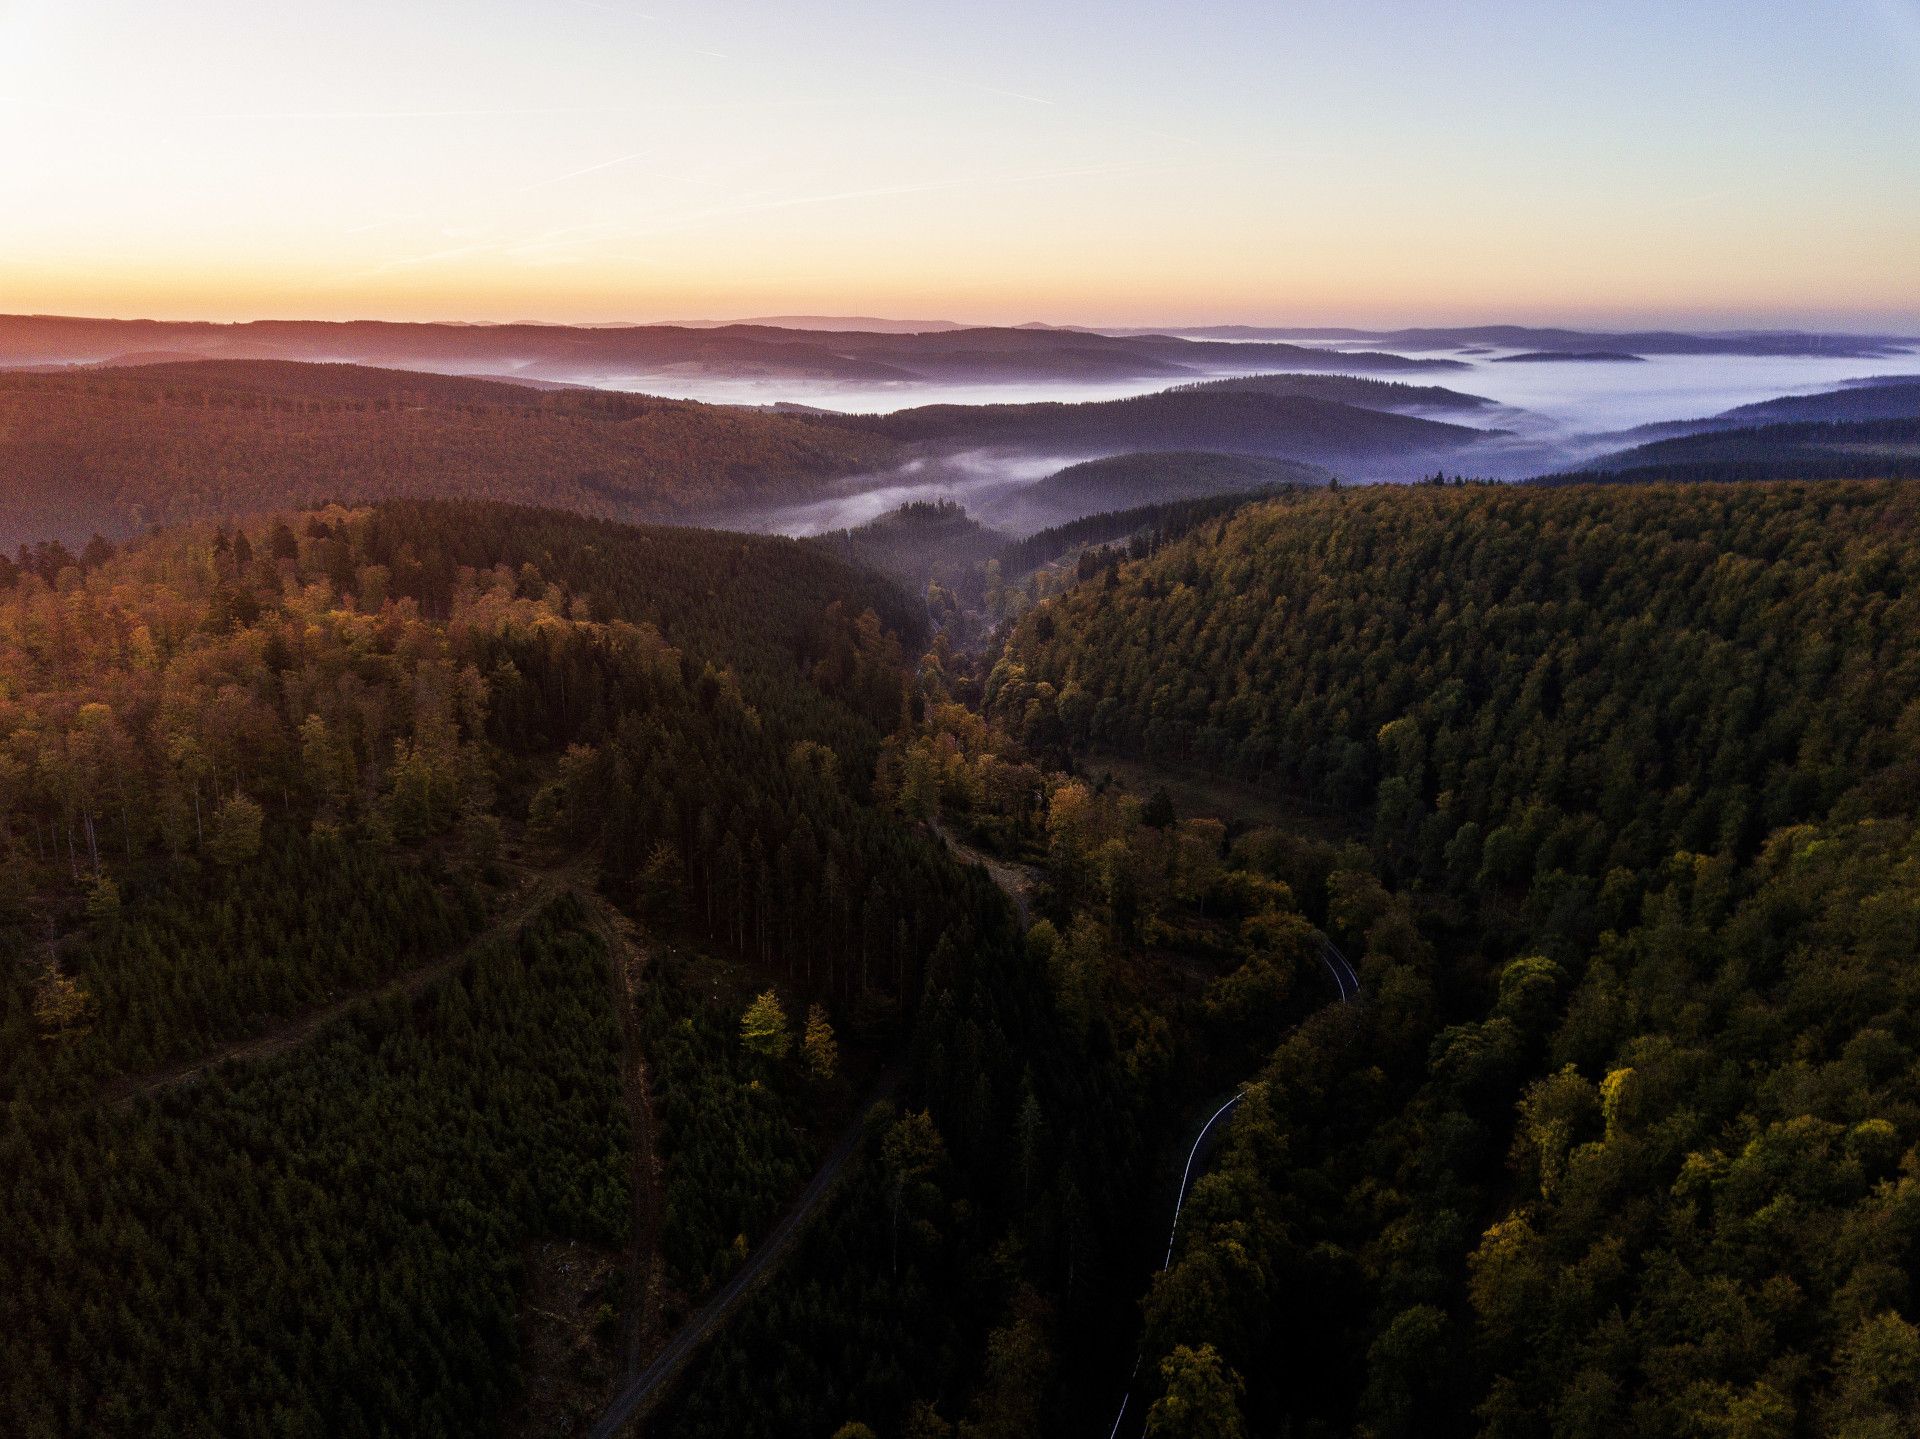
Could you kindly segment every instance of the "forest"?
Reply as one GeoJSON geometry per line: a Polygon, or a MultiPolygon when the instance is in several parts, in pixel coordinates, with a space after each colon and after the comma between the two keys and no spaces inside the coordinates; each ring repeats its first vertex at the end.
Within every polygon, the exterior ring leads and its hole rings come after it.
{"type": "Polygon", "coordinates": [[[1130,451],[1215,451],[1246,455],[1272,455],[1335,468],[1390,464],[1396,474],[1428,457],[1459,450],[1500,432],[1401,414],[1311,394],[1199,386],[1101,402],[921,406],[888,414],[846,417],[845,423],[866,433],[905,443],[953,446],[1006,445],[1067,456],[1130,451]]]}
{"type": "Polygon", "coordinates": [[[97,531],[117,540],[153,525],[270,511],[319,502],[357,503],[404,496],[514,501],[623,520],[678,518],[754,501],[773,502],[810,494],[825,482],[882,462],[892,449],[884,440],[812,419],[615,393],[524,385],[340,365],[257,361],[208,361],[41,374],[0,372],[0,468],[11,480],[0,497],[0,547],[57,538],[78,544],[97,531]]]}
{"type": "MultiPolygon", "coordinates": [[[[927,635],[922,614],[885,580],[794,541],[628,526],[509,506],[407,501],[164,530],[120,546],[25,551],[0,588],[9,964],[5,973],[7,1213],[0,1265],[14,1345],[0,1373],[0,1414],[16,1433],[577,1433],[611,1391],[627,1327],[654,1344],[761,1242],[839,1125],[872,1128],[850,1184],[888,1213],[888,1272],[843,1265],[840,1283],[890,1287],[903,1264],[928,1278],[902,1299],[928,1356],[882,1386],[896,1413],[976,1385],[985,1335],[1036,1287],[1073,1273],[1077,1313],[1122,1307],[1097,1256],[1120,1244],[1127,1222],[1083,1198],[1125,1178],[1136,1153],[1109,1075],[1073,1063],[1001,896],[877,783],[882,752],[922,704],[909,664],[927,635]],[[1111,1115],[1042,1150],[1033,1114],[1111,1115]],[[550,1289],[569,1272],[587,1275],[557,1311],[550,1289]],[[644,1061],[645,1117],[632,1096],[634,1048],[644,1061]],[[651,1213],[641,1176],[657,1166],[663,1199],[651,1213]]],[[[808,1241],[879,1258],[862,1200],[808,1241]]],[[[791,1404],[834,1413],[840,1391],[795,1384],[791,1404]]]]}
{"type": "MultiPolygon", "coordinates": [[[[1900,416],[1868,419],[1821,418],[1724,428],[1659,440],[1598,457],[1578,472],[1540,477],[1537,484],[1650,483],[1721,481],[1904,479],[1920,477],[1920,415],[1910,397],[1897,406],[1900,416]]],[[[1871,399],[1881,394],[1881,387],[1869,386],[1840,394],[1871,399]]],[[[1827,406],[1812,403],[1833,397],[1807,397],[1806,407],[1825,414],[1827,406]]],[[[1881,407],[1863,403],[1844,408],[1874,413],[1881,407]]]]}
{"type": "Polygon", "coordinates": [[[1007,1439],[1030,1435],[1894,1435],[1920,1402],[1919,995],[1909,977],[1920,936],[1920,559],[1911,492],[1888,482],[1554,488],[1447,484],[1214,498],[1095,518],[1011,548],[940,505],[823,542],[644,527],[509,505],[413,498],[170,528],[119,544],[24,549],[0,574],[0,776],[6,849],[0,1220],[0,1427],[11,1433],[583,1434],[625,1381],[763,1250],[822,1165],[845,1165],[771,1266],[650,1405],[646,1429],[675,1435],[1007,1439]],[[975,537],[983,622],[954,625],[920,567],[975,537]]]}
{"type": "Polygon", "coordinates": [[[1355,375],[1278,373],[1228,377],[1176,387],[1186,391],[1254,393],[1309,396],[1376,409],[1398,411],[1454,411],[1467,412],[1496,408],[1495,402],[1483,397],[1440,386],[1414,384],[1355,375]]]}
{"type": "MultiPolygon", "coordinates": [[[[1915,1033],[1910,979],[1920,922],[1912,815],[1920,797],[1915,500],[1897,484],[1610,489],[1417,488],[1305,497],[1257,505],[1024,615],[980,690],[995,732],[1052,767],[1097,771],[1102,748],[1258,789],[1301,816],[1291,834],[1229,838],[1355,957],[1366,998],[1306,1017],[1256,1066],[1219,1163],[1196,1186],[1172,1266],[1142,1291],[1146,1355],[1163,1357],[1163,1401],[1204,1396],[1218,1433],[1859,1435],[1906,1433],[1920,1390],[1915,1033]]],[[[984,774],[966,803],[995,810],[984,774]]]]}
{"type": "Polygon", "coordinates": [[[1022,489],[1010,504],[1016,515],[1032,515],[1057,522],[1059,516],[1075,517],[1103,510],[1114,511],[1221,495],[1287,487],[1314,488],[1330,483],[1331,473],[1319,466],[1261,456],[1229,453],[1148,451],[1111,456],[1070,465],[1022,489]]]}

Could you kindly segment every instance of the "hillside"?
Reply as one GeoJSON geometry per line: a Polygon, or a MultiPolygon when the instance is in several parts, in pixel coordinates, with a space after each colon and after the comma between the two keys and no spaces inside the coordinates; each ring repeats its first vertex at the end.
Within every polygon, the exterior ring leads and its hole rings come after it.
{"type": "Polygon", "coordinates": [[[52,537],[129,534],[145,526],[203,516],[255,513],[318,500],[360,501],[406,495],[497,499],[560,506],[582,513],[621,519],[683,517],[742,503],[800,496],[888,457],[887,441],[815,420],[628,395],[563,391],[359,367],[268,362],[211,362],[53,375],[0,374],[0,467],[10,479],[0,498],[0,545],[52,537]]]}
{"type": "MultiPolygon", "coordinates": [[[[1907,418],[1783,423],[1709,431],[1658,440],[1600,456],[1587,462],[1580,471],[1540,477],[1535,484],[1757,481],[1792,479],[1920,478],[1920,416],[1907,418]]],[[[1870,412],[1876,407],[1870,402],[1861,407],[1870,412]]]]}
{"type": "Polygon", "coordinates": [[[1369,475],[1411,477],[1420,472],[1421,459],[1454,454],[1499,432],[1369,409],[1306,395],[1179,389],[1126,399],[1073,405],[1050,403],[967,406],[937,405],[847,419],[866,433],[901,442],[952,448],[998,446],[1065,455],[1152,451],[1206,451],[1281,458],[1369,475]]]}
{"type": "Polygon", "coordinates": [[[1786,396],[1744,404],[1707,417],[1651,423],[1594,438],[1611,442],[1617,448],[1629,448],[1654,441],[1721,430],[1753,428],[1764,424],[1909,419],[1920,417],[1920,376],[1886,376],[1857,379],[1824,391],[1786,396]]]}
{"type": "Polygon", "coordinates": [[[939,577],[951,583],[996,557],[1008,542],[1006,536],[979,523],[960,505],[951,501],[909,503],[859,527],[816,535],[805,542],[896,579],[910,595],[924,595],[930,580],[939,577]]]}
{"type": "Polygon", "coordinates": [[[1733,425],[1772,423],[1920,419],[1920,378],[1900,377],[1859,382],[1816,394],[1788,396],[1735,407],[1714,417],[1716,422],[1733,425]]]}
{"type": "Polygon", "coordinates": [[[1387,329],[1218,326],[1183,332],[1200,336],[1283,340],[1312,339],[1372,343],[1389,350],[1415,352],[1491,347],[1536,351],[1616,350],[1648,355],[1829,356],[1859,358],[1881,358],[1912,353],[1920,344],[1916,337],[1796,331],[1681,332],[1677,331],[1611,331],[1495,324],[1475,326],[1387,329]]]}
{"type": "Polygon", "coordinates": [[[1443,387],[1336,374],[1280,374],[1240,376],[1182,386],[1185,390],[1308,396],[1374,409],[1418,413],[1433,411],[1467,412],[1500,408],[1493,400],[1443,387]]]}
{"type": "MultiPolygon", "coordinates": [[[[1920,1259],[1912,1159],[1920,1150],[1915,806],[1920,802],[1920,496],[1902,485],[1796,484],[1612,489],[1384,488],[1261,503],[1024,615],[984,687],[984,708],[1001,733],[1097,777],[1103,746],[1165,770],[1250,786],[1302,821],[1242,835],[1229,854],[1278,883],[1353,959],[1364,1003],[1328,1005],[1257,1058],[1213,1172],[1194,1189],[1168,1271],[1143,1284],[1145,1398],[1202,1391],[1247,1432],[1485,1435],[1730,1432],[1763,1411],[1775,1433],[1899,1433],[1920,1394],[1920,1313],[1901,1275],[1920,1259]]],[[[1030,826],[990,799],[963,800],[987,823],[1046,836],[1046,875],[1110,933],[1140,927],[1136,965],[1172,932],[1110,878],[1175,818],[1171,803],[1106,820],[1091,782],[1063,781],[1030,826]]],[[[1268,953],[1208,989],[1207,1013],[1224,1021],[1301,987],[1331,992],[1315,954],[1276,924],[1268,953]]]]}
{"type": "Polygon", "coordinates": [[[1163,502],[1283,487],[1318,488],[1328,484],[1332,473],[1316,465],[1251,455],[1175,451],[1125,454],[1071,465],[1016,492],[1002,507],[1021,528],[1060,522],[1103,511],[1125,510],[1163,502]]]}
{"type": "MultiPolygon", "coordinates": [[[[614,524],[501,505],[405,501],[157,532],[54,573],[0,567],[1,923],[11,961],[0,971],[0,1315],[20,1362],[0,1366],[0,1429],[10,1434],[582,1432],[640,1359],[772,1233],[836,1130],[850,1134],[849,1186],[884,1193],[904,1154],[924,1155],[892,1209],[915,1226],[893,1237],[863,1209],[841,1220],[858,1254],[835,1274],[885,1298],[853,1303],[813,1281],[812,1330],[874,1315],[926,1348],[890,1350],[895,1413],[917,1395],[965,1395],[992,1315],[945,1296],[990,1291],[1016,1248],[1043,1280],[1064,1249],[1027,1219],[1127,1172],[1109,1122],[1090,1122],[1016,1189],[1019,1105],[1072,1113],[1100,1091],[1074,1070],[995,892],[954,865],[937,839],[872,800],[879,737],[905,710],[914,619],[885,582],[797,542],[614,524]],[[741,1044],[741,1013],[780,1016],[761,1049],[741,1044]],[[950,1212],[968,1215],[965,1245],[925,1237],[950,1212]]],[[[1075,1252],[1095,1259],[1114,1244],[1115,1219],[1095,1214],[1075,1232],[1075,1252]]],[[[1104,1282],[1081,1286],[1075,1316],[1112,1304],[1104,1282]]],[[[785,1405],[837,1402],[799,1380],[783,1388],[785,1405]]]]}
{"type": "Polygon", "coordinates": [[[1111,336],[1083,330],[967,327],[917,332],[785,328],[770,324],[614,326],[417,324],[390,322],[261,321],[230,324],[0,315],[0,367],[116,363],[128,357],[166,353],[216,359],[328,362],[588,383],[612,380],[634,385],[649,376],[862,383],[941,380],[987,383],[1176,377],[1287,368],[1386,371],[1458,368],[1458,362],[1383,354],[1342,354],[1285,343],[1235,344],[1188,340],[1163,335],[1111,336]]]}
{"type": "Polygon", "coordinates": [[[1593,363],[1631,363],[1644,362],[1644,356],[1619,350],[1545,350],[1493,356],[1493,363],[1545,363],[1568,362],[1593,363]]]}

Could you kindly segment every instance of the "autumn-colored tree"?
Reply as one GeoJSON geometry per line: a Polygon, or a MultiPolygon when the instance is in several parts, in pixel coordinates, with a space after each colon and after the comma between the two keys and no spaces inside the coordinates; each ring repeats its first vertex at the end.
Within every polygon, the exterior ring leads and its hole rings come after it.
{"type": "Polygon", "coordinates": [[[817,1003],[809,1006],[802,1044],[803,1053],[809,1074],[817,1081],[825,1082],[832,1079],[837,1071],[839,1048],[825,1008],[817,1003]]]}
{"type": "Polygon", "coordinates": [[[213,813],[208,828],[207,848],[209,856],[218,864],[231,869],[255,857],[260,850],[263,820],[263,811],[257,803],[244,794],[236,793],[222,802],[213,813]]]}
{"type": "Polygon", "coordinates": [[[50,969],[34,990],[33,1011],[35,1021],[43,1033],[56,1033],[73,1030],[83,1024],[92,1009],[92,997],[82,981],[50,969]]]}
{"type": "Polygon", "coordinates": [[[785,1057],[791,1046],[792,1040],[787,1013],[776,991],[769,989],[756,996],[743,1014],[740,1027],[741,1043],[752,1053],[768,1060],[777,1061],[785,1057]]]}
{"type": "Polygon", "coordinates": [[[1244,1439],[1245,1426],[1238,1404],[1245,1385],[1237,1374],[1225,1367],[1217,1351],[1208,1343],[1195,1348],[1180,1345],[1161,1361],[1160,1374],[1165,1390],[1148,1411],[1145,1428],[1148,1439],[1244,1439]]]}

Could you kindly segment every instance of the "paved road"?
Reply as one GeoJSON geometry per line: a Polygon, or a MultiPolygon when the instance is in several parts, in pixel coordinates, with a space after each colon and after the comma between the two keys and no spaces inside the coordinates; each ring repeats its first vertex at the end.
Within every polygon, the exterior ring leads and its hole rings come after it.
{"type": "Polygon", "coordinates": [[[803,1193],[736,1274],[681,1326],[658,1355],[619,1393],[589,1432],[589,1439],[612,1439],[666,1389],[697,1351],[760,1279],[776,1267],[831,1191],[860,1145],[867,1111],[890,1095],[896,1081],[890,1076],[875,1087],[803,1193]]]}
{"type": "MultiPolygon", "coordinates": [[[[1176,1197],[1162,1271],[1170,1269],[1185,1199],[1211,1151],[1220,1124],[1243,1099],[1245,1092],[1242,1088],[1214,1108],[1200,1127],[1191,1144],[1176,1197]]],[[[1342,952],[1324,934],[1320,939],[1319,958],[1337,987],[1341,1004],[1353,1002],[1360,995],[1360,984],[1357,974],[1342,952]]],[[[1145,1352],[1137,1357],[1108,1439],[1118,1439],[1128,1419],[1132,1398],[1132,1387],[1137,1380],[1145,1352]]],[[[1136,1410],[1134,1424],[1128,1427],[1127,1433],[1137,1432],[1144,1421],[1136,1410]]]]}

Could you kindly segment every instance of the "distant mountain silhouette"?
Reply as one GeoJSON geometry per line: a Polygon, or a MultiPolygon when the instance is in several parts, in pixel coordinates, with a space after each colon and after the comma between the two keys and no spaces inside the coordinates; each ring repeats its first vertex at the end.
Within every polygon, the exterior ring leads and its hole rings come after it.
{"type": "Polygon", "coordinates": [[[1617,350],[1541,350],[1494,356],[1493,363],[1577,362],[1590,363],[1644,363],[1644,356],[1617,350]]]}
{"type": "Polygon", "coordinates": [[[1226,344],[1155,335],[1118,337],[1077,330],[969,327],[916,333],[785,327],[768,324],[612,326],[421,324],[374,321],[259,321],[239,324],[14,316],[0,318],[0,367],[94,364],[156,353],[212,359],[279,359],[645,387],[648,377],[858,383],[930,381],[989,383],[1190,378],[1281,369],[1395,371],[1461,367],[1457,361],[1340,353],[1286,344],[1226,344]]]}
{"type": "Polygon", "coordinates": [[[1487,347],[1533,351],[1608,350],[1647,355],[1744,355],[1885,358],[1920,349],[1920,337],[1788,331],[1701,332],[1655,331],[1613,332],[1513,325],[1408,328],[1379,330],[1336,327],[1266,327],[1225,325],[1177,328],[1176,333],[1203,339],[1292,341],[1309,340],[1370,343],[1391,351],[1419,352],[1487,347]]]}

